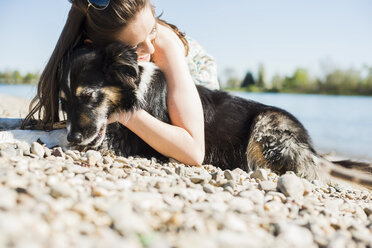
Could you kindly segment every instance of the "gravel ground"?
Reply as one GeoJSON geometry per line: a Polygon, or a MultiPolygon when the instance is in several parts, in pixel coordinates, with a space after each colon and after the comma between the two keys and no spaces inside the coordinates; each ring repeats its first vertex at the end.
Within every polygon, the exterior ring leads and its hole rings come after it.
{"type": "MultiPolygon", "coordinates": [[[[372,247],[372,199],[370,191],[345,184],[328,186],[319,181],[309,182],[290,173],[280,176],[267,170],[260,170],[248,173],[239,169],[223,171],[211,165],[192,167],[174,162],[159,163],[154,159],[150,160],[130,157],[103,156],[95,151],[82,152],[57,148],[49,149],[39,144],[16,143],[12,144],[0,144],[0,247],[164,247],[360,247],[372,247]]],[[[21,101],[14,100],[19,104],[12,105],[10,114],[4,103],[0,103],[0,117],[20,117],[25,109],[20,106],[21,101]]]]}

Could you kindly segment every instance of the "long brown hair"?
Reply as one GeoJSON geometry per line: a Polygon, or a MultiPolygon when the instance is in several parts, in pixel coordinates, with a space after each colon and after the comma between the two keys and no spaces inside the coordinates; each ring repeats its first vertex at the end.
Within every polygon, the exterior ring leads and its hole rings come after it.
{"type": "MultiPolygon", "coordinates": [[[[70,0],[72,6],[69,12],[67,20],[53,52],[48,62],[41,75],[38,85],[37,93],[30,105],[30,111],[24,120],[23,126],[37,114],[37,118],[45,128],[51,128],[54,122],[59,121],[59,92],[58,69],[64,56],[69,53],[77,46],[83,44],[85,39],[90,39],[96,45],[104,45],[111,41],[115,40],[115,34],[126,26],[135,16],[139,12],[145,7],[150,4],[150,0],[111,0],[107,8],[100,10],[88,6],[88,0],[70,0]]],[[[186,56],[188,52],[188,44],[183,33],[174,25],[170,24],[163,20],[157,18],[157,22],[172,29],[182,41],[185,47],[186,56]]]]}

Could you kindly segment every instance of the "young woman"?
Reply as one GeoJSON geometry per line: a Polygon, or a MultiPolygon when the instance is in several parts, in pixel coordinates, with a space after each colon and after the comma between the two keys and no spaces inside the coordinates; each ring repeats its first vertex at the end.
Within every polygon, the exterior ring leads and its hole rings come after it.
{"type": "Polygon", "coordinates": [[[58,121],[59,102],[58,95],[59,89],[57,76],[58,68],[63,56],[77,46],[88,44],[95,46],[101,46],[113,41],[119,41],[136,48],[139,62],[146,61],[152,61],[164,72],[167,82],[168,91],[167,100],[168,109],[172,125],[160,121],[143,110],[138,111],[132,114],[129,120],[125,117],[125,112],[110,118],[110,121],[119,121],[135,133],[156,150],[166,156],[171,157],[183,163],[193,165],[199,165],[203,162],[204,154],[204,130],[203,111],[195,84],[202,84],[212,89],[219,88],[214,60],[204,52],[196,42],[185,36],[175,26],[155,17],[153,8],[149,0],[73,0],[71,9],[66,23],[52,55],[42,74],[38,87],[38,92],[32,103],[36,103],[25,120],[30,119],[36,112],[43,123],[48,124],[58,121]]]}

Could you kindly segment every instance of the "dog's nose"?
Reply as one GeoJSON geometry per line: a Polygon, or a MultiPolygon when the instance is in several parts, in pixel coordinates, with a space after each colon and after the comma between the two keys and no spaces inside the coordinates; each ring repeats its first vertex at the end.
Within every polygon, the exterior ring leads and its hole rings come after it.
{"type": "Polygon", "coordinates": [[[67,140],[72,143],[80,143],[82,142],[82,138],[83,138],[81,133],[79,132],[72,132],[74,133],[69,133],[67,137],[67,140]]]}

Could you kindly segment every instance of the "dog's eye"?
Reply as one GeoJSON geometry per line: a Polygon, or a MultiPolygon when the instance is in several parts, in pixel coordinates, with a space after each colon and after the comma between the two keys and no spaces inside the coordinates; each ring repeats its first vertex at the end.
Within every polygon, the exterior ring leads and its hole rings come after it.
{"type": "Polygon", "coordinates": [[[82,95],[82,99],[83,97],[84,99],[89,101],[90,100],[94,100],[98,98],[98,93],[93,91],[91,92],[87,92],[82,95]]]}

